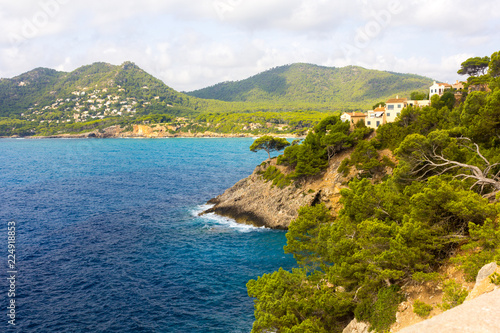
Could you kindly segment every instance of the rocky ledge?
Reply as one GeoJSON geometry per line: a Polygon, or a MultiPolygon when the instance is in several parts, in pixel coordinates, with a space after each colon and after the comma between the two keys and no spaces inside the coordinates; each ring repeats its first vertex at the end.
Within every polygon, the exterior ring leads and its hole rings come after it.
{"type": "Polygon", "coordinates": [[[313,205],[319,203],[324,203],[335,211],[339,206],[340,190],[345,187],[346,179],[336,171],[342,160],[348,155],[348,151],[338,155],[330,161],[330,167],[321,175],[317,177],[299,181],[283,188],[272,185],[272,181],[268,181],[262,177],[262,173],[270,166],[277,167],[284,175],[292,171],[287,168],[276,164],[276,159],[268,160],[257,167],[250,176],[240,181],[220,195],[207,202],[215,206],[200,214],[212,213],[233,218],[238,222],[277,229],[288,229],[290,222],[296,218],[300,207],[313,205]]]}

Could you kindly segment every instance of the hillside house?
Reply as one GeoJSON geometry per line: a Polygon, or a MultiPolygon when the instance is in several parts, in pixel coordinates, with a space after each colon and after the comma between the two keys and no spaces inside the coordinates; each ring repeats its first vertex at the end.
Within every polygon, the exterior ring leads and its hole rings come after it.
{"type": "Polygon", "coordinates": [[[385,107],[379,107],[374,110],[369,110],[365,116],[366,116],[365,121],[365,123],[367,127],[375,129],[384,124],[387,123],[387,111],[385,107]]]}
{"type": "Polygon", "coordinates": [[[408,102],[407,98],[399,98],[399,96],[398,96],[394,99],[389,99],[386,103],[386,122],[394,122],[396,118],[400,115],[402,109],[408,106],[408,102]]]}
{"type": "Polygon", "coordinates": [[[452,83],[452,88],[458,90],[463,90],[464,88],[464,82],[461,82],[457,80],[456,81],[453,85],[452,83]]]}
{"type": "Polygon", "coordinates": [[[445,90],[453,88],[451,87],[453,86],[447,83],[436,83],[435,80],[433,84],[430,88],[429,99],[434,95],[438,94],[436,95],[442,96],[445,91],[445,90]]]}
{"type": "MultiPolygon", "coordinates": [[[[403,109],[408,106],[421,107],[431,106],[430,100],[409,100],[406,98],[400,98],[397,95],[396,98],[386,100],[385,107],[379,106],[374,110],[370,110],[365,113],[356,112],[350,113],[344,113],[340,116],[342,121],[349,121],[352,127],[359,121],[364,120],[366,126],[375,129],[384,124],[394,122],[400,115],[403,109]]],[[[456,81],[455,85],[451,85],[446,83],[436,83],[434,80],[434,84],[430,87],[430,96],[437,94],[437,95],[442,96],[445,90],[453,88],[458,90],[463,89],[463,82],[456,81]]]]}
{"type": "Polygon", "coordinates": [[[341,120],[345,122],[346,121],[347,121],[351,124],[351,128],[358,122],[362,120],[366,122],[365,117],[366,119],[366,115],[365,113],[357,112],[353,112],[351,113],[343,113],[341,116],[341,120]]]}
{"type": "Polygon", "coordinates": [[[408,100],[407,103],[407,105],[411,106],[420,107],[430,106],[430,100],[408,100]]]}

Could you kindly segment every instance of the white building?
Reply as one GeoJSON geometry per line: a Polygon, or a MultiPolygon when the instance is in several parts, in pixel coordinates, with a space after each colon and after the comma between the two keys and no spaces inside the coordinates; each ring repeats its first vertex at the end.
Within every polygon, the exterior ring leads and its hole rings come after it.
{"type": "Polygon", "coordinates": [[[402,109],[408,106],[408,100],[405,98],[399,98],[399,96],[398,96],[394,99],[389,99],[386,103],[385,110],[386,108],[386,116],[387,122],[394,122],[397,117],[401,114],[402,109]]]}
{"type": "Polygon", "coordinates": [[[365,113],[357,112],[353,112],[351,113],[343,113],[340,118],[341,118],[342,121],[347,121],[353,126],[359,121],[364,120],[366,125],[365,117],[366,119],[366,115],[365,113]]]}
{"type": "Polygon", "coordinates": [[[384,107],[379,107],[374,110],[369,110],[366,115],[365,122],[366,126],[370,128],[376,129],[380,126],[386,123],[387,123],[386,112],[386,108],[384,107]]]}
{"type": "Polygon", "coordinates": [[[432,96],[438,94],[436,95],[442,96],[445,90],[448,89],[452,88],[452,86],[450,84],[446,83],[436,83],[435,80],[433,84],[430,88],[429,98],[430,100],[432,96]]]}

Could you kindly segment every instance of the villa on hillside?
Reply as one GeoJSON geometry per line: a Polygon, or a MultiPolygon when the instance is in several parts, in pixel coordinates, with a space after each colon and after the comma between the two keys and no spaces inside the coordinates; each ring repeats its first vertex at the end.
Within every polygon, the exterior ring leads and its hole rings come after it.
{"type": "Polygon", "coordinates": [[[435,80],[433,84],[430,88],[429,99],[434,95],[438,95],[441,96],[444,94],[445,90],[453,88],[451,87],[453,86],[447,83],[436,83],[436,81],[435,80]]]}
{"type": "Polygon", "coordinates": [[[454,84],[442,83],[436,83],[436,80],[430,88],[429,98],[436,94],[440,96],[444,94],[445,90],[450,89],[463,90],[464,88],[464,82],[461,82],[457,80],[454,84]]]}
{"type": "MultiPolygon", "coordinates": [[[[375,129],[384,124],[394,122],[404,108],[408,106],[421,107],[430,106],[430,100],[409,100],[406,98],[400,98],[397,95],[396,98],[390,99],[385,102],[385,106],[381,105],[373,110],[369,110],[365,113],[360,112],[344,113],[340,116],[342,121],[348,121],[352,127],[357,123],[362,120],[364,121],[366,126],[375,129]]],[[[434,82],[430,89],[429,97],[436,94],[440,96],[444,94],[445,90],[453,88],[458,90],[464,87],[463,82],[458,81],[452,85],[445,83],[438,83],[434,82]]]]}
{"type": "Polygon", "coordinates": [[[404,108],[408,106],[415,106],[422,107],[431,105],[429,100],[409,100],[406,98],[400,98],[397,95],[396,98],[387,100],[384,106],[380,106],[372,110],[368,110],[367,113],[356,112],[350,113],[345,113],[341,115],[341,121],[348,121],[353,127],[358,122],[362,120],[364,121],[366,126],[375,129],[384,124],[394,122],[404,108]]]}

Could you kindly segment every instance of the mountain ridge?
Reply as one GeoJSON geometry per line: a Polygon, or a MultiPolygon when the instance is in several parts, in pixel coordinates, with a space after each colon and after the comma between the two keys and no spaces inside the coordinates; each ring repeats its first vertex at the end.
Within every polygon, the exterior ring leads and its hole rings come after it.
{"type": "Polygon", "coordinates": [[[412,91],[426,91],[433,81],[432,79],[413,74],[406,74],[366,69],[358,66],[330,67],[304,63],[296,63],[272,68],[243,80],[222,82],[211,86],[185,93],[191,96],[206,99],[212,99],[229,102],[256,102],[264,100],[275,103],[304,102],[319,104],[329,104],[337,107],[348,106],[368,107],[379,101],[396,95],[409,96],[412,91]]]}

